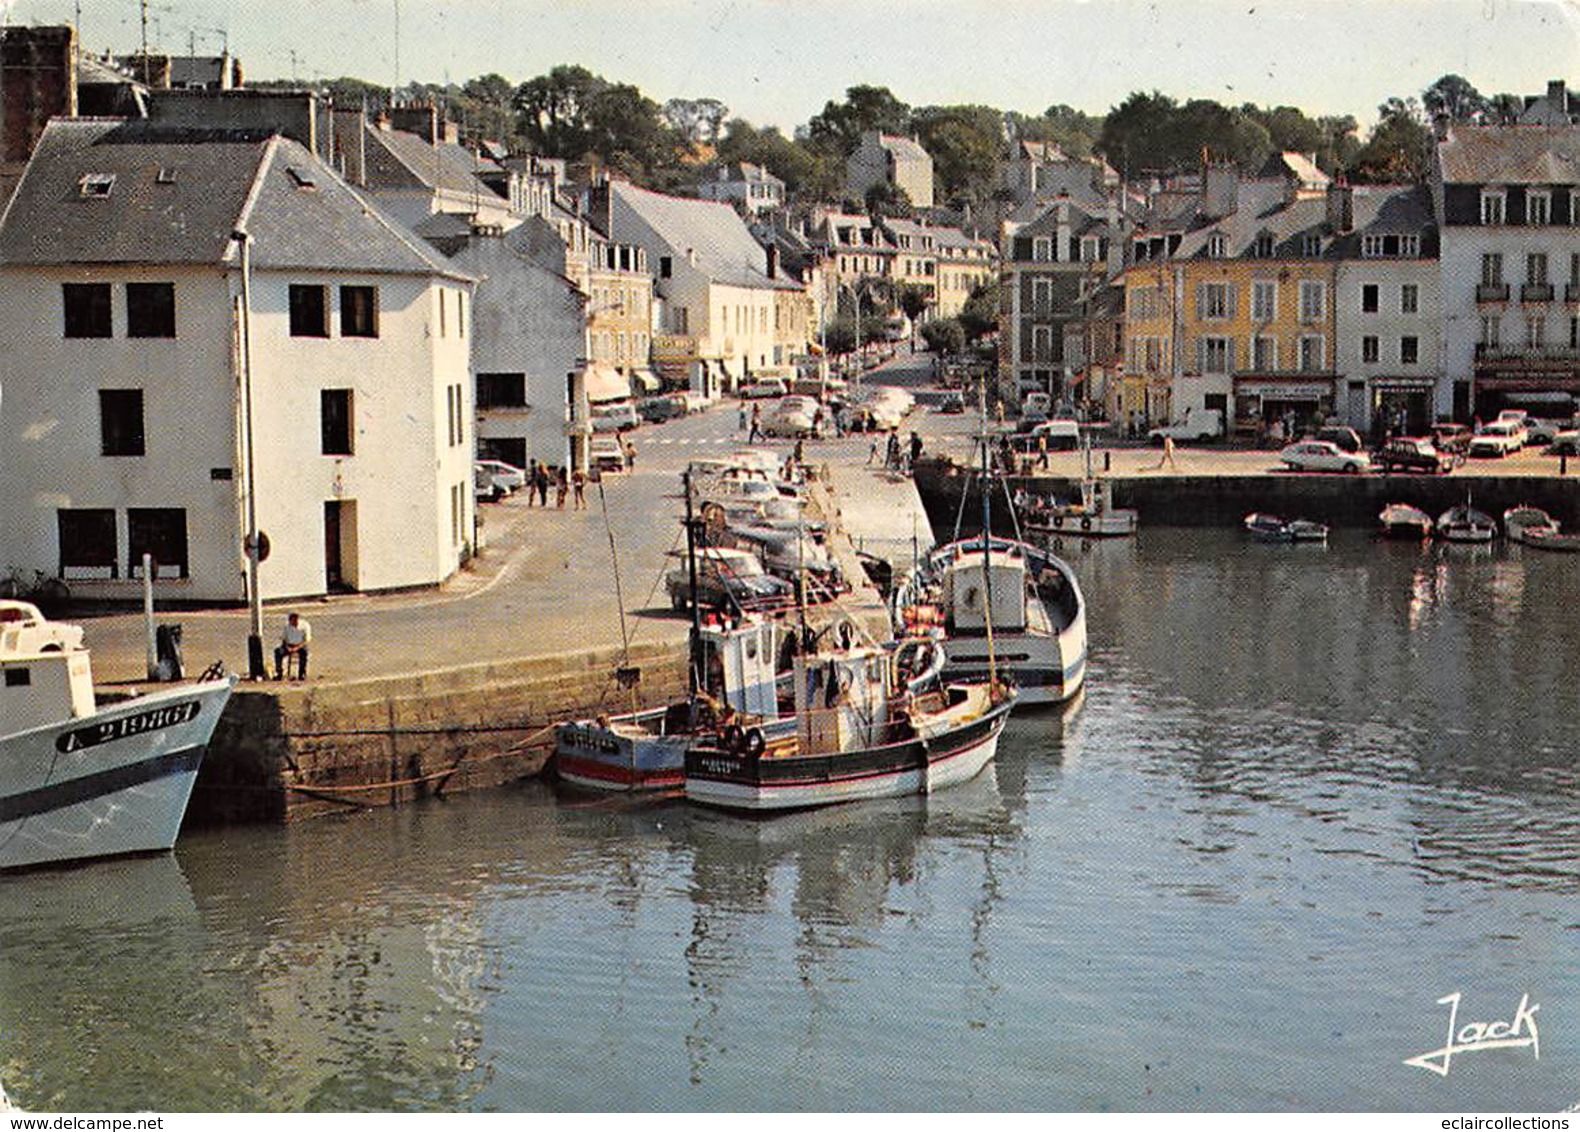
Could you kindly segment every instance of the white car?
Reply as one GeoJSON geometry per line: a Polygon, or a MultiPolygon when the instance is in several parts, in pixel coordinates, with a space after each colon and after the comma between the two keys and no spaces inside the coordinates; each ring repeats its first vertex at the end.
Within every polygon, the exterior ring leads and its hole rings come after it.
{"type": "Polygon", "coordinates": [[[496,497],[509,494],[525,486],[527,482],[526,472],[522,469],[501,461],[488,459],[474,461],[480,490],[485,476],[494,486],[497,492],[496,497]]]}
{"type": "Polygon", "coordinates": [[[1467,452],[1470,457],[1503,457],[1519,451],[1525,444],[1526,430],[1522,422],[1509,419],[1501,419],[1485,425],[1472,436],[1467,452]]]}
{"type": "Polygon", "coordinates": [[[588,462],[600,472],[617,472],[627,470],[626,456],[619,439],[611,436],[595,436],[590,439],[588,450],[588,462]]]}
{"type": "Polygon", "coordinates": [[[1303,440],[1286,447],[1279,452],[1279,460],[1295,471],[1332,471],[1356,474],[1370,471],[1371,461],[1366,453],[1349,453],[1330,441],[1303,440]]]}
{"type": "Polygon", "coordinates": [[[628,400],[597,405],[592,408],[590,419],[593,432],[615,432],[638,428],[641,423],[641,419],[633,403],[628,400]]]}
{"type": "Polygon", "coordinates": [[[789,391],[787,384],[782,378],[766,378],[743,385],[740,391],[740,397],[748,400],[776,398],[785,396],[789,391]]]}
{"type": "Polygon", "coordinates": [[[815,398],[798,395],[790,395],[782,398],[762,420],[762,430],[767,436],[798,438],[821,436],[822,424],[821,406],[815,398]]]}

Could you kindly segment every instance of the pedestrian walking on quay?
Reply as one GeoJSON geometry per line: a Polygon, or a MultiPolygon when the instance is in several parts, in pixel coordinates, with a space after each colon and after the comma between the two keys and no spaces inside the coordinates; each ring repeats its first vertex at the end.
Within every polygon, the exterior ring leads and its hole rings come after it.
{"type": "Polygon", "coordinates": [[[1163,439],[1162,457],[1153,470],[1162,470],[1165,466],[1178,471],[1175,455],[1174,439],[1166,435],[1163,439]]]}
{"type": "Polygon", "coordinates": [[[745,432],[748,427],[748,409],[744,399],[739,406],[739,419],[738,428],[740,432],[745,432]]]}
{"type": "Polygon", "coordinates": [[[761,429],[760,406],[754,404],[751,409],[748,439],[749,443],[761,440],[763,435],[761,429]]]}
{"type": "Polygon", "coordinates": [[[546,464],[539,464],[534,477],[532,488],[537,493],[540,506],[546,508],[548,504],[549,472],[546,464]]]}
{"type": "Polygon", "coordinates": [[[539,466],[539,462],[534,458],[529,463],[525,476],[524,491],[527,506],[532,506],[535,492],[539,466]]]}
{"type": "Polygon", "coordinates": [[[620,444],[627,471],[634,471],[634,466],[636,454],[636,450],[634,444],[626,437],[623,434],[620,439],[620,444]]]}
{"type": "Polygon", "coordinates": [[[885,469],[897,469],[900,464],[900,443],[898,438],[897,431],[890,431],[886,448],[885,469]]]}
{"type": "Polygon", "coordinates": [[[923,451],[923,442],[919,435],[913,431],[910,438],[910,463],[913,470],[923,451]]]}
{"type": "Polygon", "coordinates": [[[557,466],[555,475],[556,493],[556,507],[563,511],[568,491],[568,479],[565,466],[557,466]]]}
{"type": "Polygon", "coordinates": [[[585,498],[584,494],[586,479],[585,473],[579,468],[573,472],[571,480],[573,492],[573,510],[585,510],[585,498]]]}

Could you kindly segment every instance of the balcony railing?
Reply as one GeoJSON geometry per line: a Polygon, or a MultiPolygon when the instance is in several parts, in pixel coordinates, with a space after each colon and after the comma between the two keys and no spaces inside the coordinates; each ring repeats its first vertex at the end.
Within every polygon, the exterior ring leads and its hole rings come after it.
{"type": "Polygon", "coordinates": [[[1567,303],[1580,303],[1580,282],[1573,282],[1566,284],[1564,292],[1564,301],[1567,303]]]}
{"type": "Polygon", "coordinates": [[[1554,296],[1554,286],[1549,283],[1524,283],[1520,289],[1520,298],[1522,303],[1540,303],[1551,302],[1554,296]]]}
{"type": "Polygon", "coordinates": [[[1530,361],[1553,360],[1573,360],[1580,359],[1580,347],[1561,345],[1528,346],[1524,345],[1502,345],[1481,343],[1476,346],[1475,356],[1479,360],[1515,360],[1530,361]]]}
{"type": "Polygon", "coordinates": [[[1508,302],[1511,287],[1506,283],[1481,283],[1476,286],[1476,299],[1477,303],[1498,302],[1508,302]]]}

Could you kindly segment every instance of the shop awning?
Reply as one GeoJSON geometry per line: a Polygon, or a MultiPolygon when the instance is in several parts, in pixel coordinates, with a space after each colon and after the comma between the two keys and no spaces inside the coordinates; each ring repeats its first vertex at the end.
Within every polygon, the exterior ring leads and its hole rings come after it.
{"type": "Polygon", "coordinates": [[[609,363],[593,361],[584,368],[584,380],[588,402],[597,403],[627,399],[631,394],[630,381],[609,363]]]}
{"type": "Polygon", "coordinates": [[[1436,380],[1430,377],[1408,376],[1378,376],[1370,378],[1370,383],[1373,389],[1383,391],[1431,391],[1436,385],[1436,380]]]}
{"type": "Polygon", "coordinates": [[[1286,399],[1315,399],[1331,396],[1333,392],[1332,382],[1315,383],[1309,382],[1264,381],[1236,381],[1234,392],[1239,395],[1259,396],[1286,399]]]}
{"type": "Polygon", "coordinates": [[[661,381],[648,369],[638,369],[633,372],[631,379],[633,386],[649,393],[657,392],[661,387],[661,381]]]}

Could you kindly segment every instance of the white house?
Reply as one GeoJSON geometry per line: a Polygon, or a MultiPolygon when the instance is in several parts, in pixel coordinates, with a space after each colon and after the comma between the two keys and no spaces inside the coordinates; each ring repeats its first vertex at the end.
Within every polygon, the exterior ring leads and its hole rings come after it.
{"type": "Polygon", "coordinates": [[[734,204],[747,214],[752,215],[782,208],[785,201],[785,182],[760,165],[748,162],[718,165],[698,185],[698,196],[710,200],[734,204]]]}
{"type": "Polygon", "coordinates": [[[662,334],[654,337],[653,351],[656,364],[689,362],[702,389],[733,388],[749,371],[787,363],[796,346],[804,348],[805,320],[784,331],[777,323],[782,316],[776,294],[804,289],[778,269],[776,248],[763,248],[730,205],[701,200],[667,196],[615,180],[594,193],[594,220],[602,218],[611,239],[645,249],[647,263],[656,275],[656,292],[663,304],[662,334]]]}
{"type": "Polygon", "coordinates": [[[915,208],[931,208],[934,203],[934,168],[932,158],[915,139],[878,132],[867,131],[862,134],[858,146],[846,160],[846,190],[853,200],[863,201],[870,190],[879,185],[887,185],[904,192],[915,208]]]}
{"type": "Polygon", "coordinates": [[[138,593],[142,554],[152,554],[162,600],[246,601],[244,541],[251,501],[271,550],[258,575],[263,598],[434,585],[458,570],[473,538],[472,409],[468,363],[472,281],[366,203],[303,145],[261,132],[202,136],[135,122],[57,119],[49,125],[0,222],[0,326],[29,329],[0,341],[0,456],[8,489],[0,495],[0,560],[6,567],[63,577],[78,596],[132,599],[138,593]]]}

